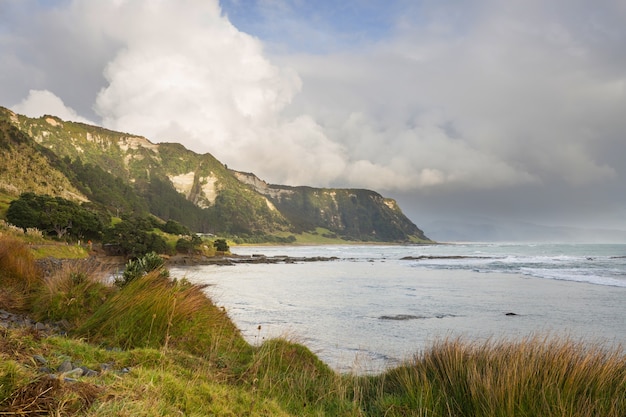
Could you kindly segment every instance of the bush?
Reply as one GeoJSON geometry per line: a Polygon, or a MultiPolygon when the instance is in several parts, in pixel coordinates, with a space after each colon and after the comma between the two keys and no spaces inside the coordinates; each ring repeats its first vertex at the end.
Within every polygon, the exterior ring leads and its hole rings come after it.
{"type": "Polygon", "coordinates": [[[226,240],[224,239],[216,239],[213,244],[217,252],[228,252],[230,248],[226,240]]]}
{"type": "Polygon", "coordinates": [[[169,276],[169,271],[164,268],[164,261],[156,252],[150,252],[139,258],[130,260],[127,263],[121,278],[117,277],[115,280],[115,284],[119,287],[123,287],[134,280],[153,271],[157,271],[164,277],[169,276]]]}
{"type": "Polygon", "coordinates": [[[162,236],[151,231],[153,227],[150,217],[128,217],[105,231],[103,243],[116,246],[122,254],[131,257],[140,257],[150,252],[163,253],[168,253],[170,249],[165,240],[162,236]]]}

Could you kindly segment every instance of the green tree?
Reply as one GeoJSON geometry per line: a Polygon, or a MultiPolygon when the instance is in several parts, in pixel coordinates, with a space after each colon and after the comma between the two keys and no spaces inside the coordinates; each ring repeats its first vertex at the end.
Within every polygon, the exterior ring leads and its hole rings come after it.
{"type": "Polygon", "coordinates": [[[45,195],[39,195],[32,193],[24,193],[18,199],[11,202],[7,214],[7,220],[16,226],[26,228],[35,227],[48,234],[54,234],[59,238],[69,236],[80,239],[85,238],[99,238],[104,226],[100,215],[72,201],[59,197],[53,197],[45,195]]]}
{"type": "Polygon", "coordinates": [[[166,242],[163,237],[153,232],[153,226],[150,220],[146,217],[131,216],[133,217],[124,217],[123,220],[105,231],[103,243],[117,246],[122,254],[131,257],[140,257],[150,252],[163,253],[167,253],[169,249],[166,242]]]}
{"type": "Polygon", "coordinates": [[[228,252],[229,250],[229,246],[226,240],[224,239],[216,239],[213,244],[216,250],[216,251],[223,252],[228,252]]]}
{"type": "Polygon", "coordinates": [[[170,219],[164,224],[161,228],[164,232],[176,235],[190,235],[191,233],[189,229],[178,222],[174,220],[170,219]]]}
{"type": "Polygon", "coordinates": [[[194,252],[202,243],[202,239],[196,234],[195,234],[190,237],[182,237],[176,241],[176,251],[180,253],[185,253],[190,254],[194,252]]]}

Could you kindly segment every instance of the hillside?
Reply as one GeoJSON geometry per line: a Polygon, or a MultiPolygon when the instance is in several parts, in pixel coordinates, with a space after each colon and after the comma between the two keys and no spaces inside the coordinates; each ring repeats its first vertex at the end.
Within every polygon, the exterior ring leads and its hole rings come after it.
{"type": "Polygon", "coordinates": [[[0,159],[0,188],[13,196],[28,191],[62,196],[78,201],[89,201],[105,208],[113,215],[135,212],[149,212],[165,220],[175,220],[200,233],[215,233],[262,238],[269,235],[284,235],[312,232],[320,228],[327,230],[327,235],[345,240],[395,242],[420,242],[429,240],[402,212],[396,202],[370,190],[330,189],[269,185],[255,176],[231,170],[210,154],[198,154],[177,143],[153,143],[143,137],[79,123],[64,121],[54,116],[29,118],[0,107],[0,159]]]}

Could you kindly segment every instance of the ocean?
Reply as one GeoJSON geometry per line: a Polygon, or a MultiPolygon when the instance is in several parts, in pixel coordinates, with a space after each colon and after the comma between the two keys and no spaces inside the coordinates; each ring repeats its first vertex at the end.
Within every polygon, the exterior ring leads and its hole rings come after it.
{"type": "Polygon", "coordinates": [[[258,344],[271,337],[284,337],[307,346],[331,367],[341,372],[369,373],[382,371],[398,364],[438,340],[451,337],[460,337],[469,341],[516,339],[532,336],[563,337],[608,346],[626,346],[626,244],[484,244],[473,243],[421,246],[352,245],[232,247],[233,254],[302,257],[337,257],[332,261],[222,266],[214,265],[172,268],[172,275],[208,285],[207,292],[217,305],[223,306],[249,343],[258,344]]]}

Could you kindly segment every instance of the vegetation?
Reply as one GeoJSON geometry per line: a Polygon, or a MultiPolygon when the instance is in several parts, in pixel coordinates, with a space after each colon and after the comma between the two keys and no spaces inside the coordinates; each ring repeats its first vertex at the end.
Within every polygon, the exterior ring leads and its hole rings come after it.
{"type": "MultiPolygon", "coordinates": [[[[143,217],[151,215],[166,221],[175,221],[194,233],[209,233],[232,237],[246,243],[293,243],[299,234],[312,232],[319,227],[327,228],[332,235],[344,241],[429,242],[420,229],[405,217],[393,200],[385,199],[375,192],[366,190],[324,189],[270,185],[258,188],[249,181],[252,175],[232,171],[209,154],[200,155],[186,149],[180,144],[164,143],[156,145],[141,137],[78,123],[65,121],[53,116],[30,118],[18,115],[0,107],[0,158],[8,163],[0,168],[0,191],[15,196],[25,192],[64,198],[75,202],[88,201],[90,210],[99,215],[119,217],[143,217]]],[[[3,209],[0,199],[0,214],[3,209]]]]}
{"type": "Polygon", "coordinates": [[[122,255],[133,258],[139,257],[150,252],[154,252],[162,254],[170,252],[170,248],[164,238],[159,234],[154,231],[154,225],[149,217],[141,217],[137,216],[129,217],[124,216],[122,220],[106,230],[104,234],[103,243],[115,249],[114,254],[122,255]]]}
{"type": "Polygon", "coordinates": [[[52,197],[45,195],[39,195],[29,192],[23,194],[17,199],[10,203],[6,216],[8,221],[14,225],[23,228],[26,232],[27,228],[36,228],[43,231],[48,235],[54,235],[60,239],[66,235],[77,239],[99,239],[106,225],[111,219],[100,215],[95,212],[87,209],[76,203],[61,197],[52,197]]]}
{"type": "MultiPolygon", "coordinates": [[[[65,266],[47,279],[40,274],[26,245],[13,237],[1,236],[0,241],[0,309],[29,313],[38,320],[64,320],[70,336],[50,335],[32,328],[0,328],[0,414],[7,415],[107,416],[112,415],[152,416],[156,415],[345,416],[614,416],[626,416],[626,356],[622,350],[568,340],[535,337],[511,341],[470,342],[459,339],[440,340],[402,365],[377,375],[336,374],[304,346],[282,339],[268,340],[257,346],[246,343],[223,309],[214,305],[200,287],[183,280],[171,280],[157,267],[119,288],[102,282],[103,272],[95,267],[65,266]],[[66,360],[98,372],[71,378],[55,370],[66,360]],[[44,360],[46,371],[37,367],[44,360]]],[[[145,270],[158,264],[154,254],[145,270]]]]}
{"type": "Polygon", "coordinates": [[[32,295],[41,284],[41,279],[30,250],[18,238],[0,236],[0,286],[2,290],[0,293],[0,309],[19,311],[29,310],[32,304],[32,295]]]}
{"type": "Polygon", "coordinates": [[[129,260],[126,265],[121,277],[115,279],[115,284],[120,287],[124,287],[134,280],[138,279],[151,272],[156,271],[164,277],[169,276],[167,271],[164,267],[164,260],[159,255],[154,252],[151,252],[139,258],[129,260]]]}

